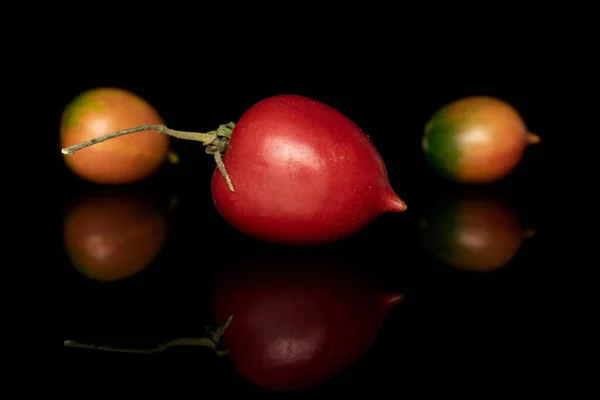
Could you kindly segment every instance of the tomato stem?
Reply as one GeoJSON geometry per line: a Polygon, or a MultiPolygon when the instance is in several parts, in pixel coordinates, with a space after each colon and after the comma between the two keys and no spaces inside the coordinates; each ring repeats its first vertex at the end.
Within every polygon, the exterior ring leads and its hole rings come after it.
{"type": "Polygon", "coordinates": [[[170,211],[174,210],[176,208],[180,201],[179,198],[174,196],[175,197],[170,198],[169,202],[168,203],[167,209],[170,211]]]}
{"type": "Polygon", "coordinates": [[[154,131],[168,135],[176,138],[201,142],[206,148],[206,153],[213,155],[216,164],[225,179],[230,190],[234,191],[233,185],[222,160],[221,154],[225,152],[235,125],[234,121],[221,125],[215,130],[205,133],[174,130],[162,124],[155,124],[143,125],[126,129],[119,131],[110,133],[61,149],[62,154],[68,155],[72,155],[77,151],[93,145],[99,143],[118,137],[133,133],[144,131],[154,131]]]}
{"type": "Polygon", "coordinates": [[[179,156],[171,149],[168,150],[167,157],[168,161],[172,164],[178,164],[180,159],[179,160],[179,156]]]}
{"type": "Polygon", "coordinates": [[[73,340],[67,340],[63,343],[66,347],[70,347],[95,350],[124,353],[147,354],[155,354],[166,350],[172,347],[181,346],[194,346],[207,347],[213,350],[220,356],[228,354],[228,349],[218,349],[218,345],[221,341],[221,337],[231,322],[234,316],[230,316],[224,325],[213,329],[212,328],[211,337],[187,338],[181,338],[175,339],[152,348],[142,349],[137,349],[98,345],[80,342],[73,340]]]}
{"type": "Polygon", "coordinates": [[[536,235],[536,231],[532,229],[528,229],[523,232],[523,238],[526,239],[534,237],[536,235]]]}
{"type": "Polygon", "coordinates": [[[123,348],[110,346],[98,345],[80,342],[72,340],[68,340],[64,342],[64,345],[68,347],[74,347],[86,349],[99,350],[113,352],[145,354],[152,354],[164,351],[171,347],[180,346],[198,346],[211,348],[218,353],[218,354],[224,350],[217,350],[214,342],[208,338],[179,338],[159,345],[153,348],[143,349],[139,349],[123,348]]]}
{"type": "Polygon", "coordinates": [[[230,315],[224,324],[216,327],[210,326],[205,327],[205,329],[211,336],[212,341],[217,344],[219,344],[224,333],[231,323],[234,315],[230,315]]]}

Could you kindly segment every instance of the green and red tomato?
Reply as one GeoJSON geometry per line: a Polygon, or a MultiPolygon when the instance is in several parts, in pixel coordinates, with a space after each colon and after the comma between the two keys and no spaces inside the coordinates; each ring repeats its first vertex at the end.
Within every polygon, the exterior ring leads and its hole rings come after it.
{"type": "Polygon", "coordinates": [[[426,125],[422,145],[426,160],[437,173],[450,180],[467,184],[486,184],[502,179],[514,170],[520,162],[528,145],[541,141],[538,135],[530,133],[522,117],[510,104],[497,98],[489,96],[472,96],[459,99],[443,107],[434,114],[426,125]]]}
{"type": "MultiPolygon", "coordinates": [[[[63,157],[68,169],[81,178],[93,183],[118,185],[136,182],[146,178],[155,173],[168,158],[170,142],[169,136],[153,131],[135,133],[115,138],[83,149],[72,155],[63,157]]],[[[146,124],[163,124],[163,119],[155,108],[144,99],[134,93],[120,88],[104,87],[85,91],[74,98],[66,107],[62,116],[60,130],[60,144],[62,148],[102,136],[108,133],[146,124]]]]}

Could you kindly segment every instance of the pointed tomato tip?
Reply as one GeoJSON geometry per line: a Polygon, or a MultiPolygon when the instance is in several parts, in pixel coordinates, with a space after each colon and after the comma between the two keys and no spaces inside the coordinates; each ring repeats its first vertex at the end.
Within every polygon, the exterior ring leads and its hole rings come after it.
{"type": "Polygon", "coordinates": [[[384,209],[389,212],[402,212],[406,211],[407,207],[406,203],[390,188],[386,195],[384,199],[384,209]]]}
{"type": "Polygon", "coordinates": [[[523,232],[523,238],[525,238],[525,239],[534,237],[536,235],[536,231],[532,229],[528,229],[523,232]]]}
{"type": "Polygon", "coordinates": [[[385,310],[389,310],[390,309],[396,305],[404,299],[404,294],[400,292],[393,292],[385,295],[383,299],[383,305],[385,310]]]}
{"type": "Polygon", "coordinates": [[[541,138],[537,135],[532,133],[528,133],[527,136],[527,141],[529,145],[539,143],[541,142],[541,138]]]}

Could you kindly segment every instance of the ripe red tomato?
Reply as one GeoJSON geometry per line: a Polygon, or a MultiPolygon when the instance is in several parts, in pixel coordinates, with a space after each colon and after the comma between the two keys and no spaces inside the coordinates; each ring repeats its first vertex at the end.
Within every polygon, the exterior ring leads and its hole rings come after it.
{"type": "MultiPolygon", "coordinates": [[[[63,156],[65,163],[70,170],[83,179],[98,184],[126,184],[141,180],[153,174],[167,159],[170,141],[169,136],[153,131],[132,133],[82,149],[73,155],[63,156]]],[[[157,111],[145,100],[133,93],[119,88],[96,88],[80,94],[69,103],[63,113],[60,130],[60,143],[63,148],[113,132],[140,125],[155,124],[162,124],[163,120],[157,111]]]]}
{"type": "Polygon", "coordinates": [[[223,161],[235,190],[231,192],[222,173],[216,168],[212,181],[212,194],[217,211],[231,225],[247,235],[266,241],[302,245],[327,243],[346,237],[363,228],[384,212],[403,212],[407,207],[390,186],[385,165],[377,149],[364,132],[351,120],[339,111],[318,101],[300,95],[279,95],[262,100],[247,110],[235,125],[223,161]]]}
{"type": "Polygon", "coordinates": [[[214,319],[219,324],[224,324],[231,314],[233,318],[222,337],[232,362],[241,375],[254,384],[271,391],[292,391],[306,389],[326,381],[344,372],[358,361],[367,351],[374,341],[388,312],[403,299],[402,293],[385,290],[376,282],[355,269],[351,269],[333,260],[295,257],[280,257],[254,259],[225,269],[215,281],[211,300],[214,319]]]}

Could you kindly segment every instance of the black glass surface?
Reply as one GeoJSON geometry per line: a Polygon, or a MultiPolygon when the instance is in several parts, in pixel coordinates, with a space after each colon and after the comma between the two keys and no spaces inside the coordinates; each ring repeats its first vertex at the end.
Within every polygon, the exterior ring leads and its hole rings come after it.
{"type": "MultiPolygon", "coordinates": [[[[56,136],[62,108],[78,93],[97,86],[114,86],[129,90],[148,100],[161,114],[170,128],[205,132],[237,118],[250,106],[268,96],[287,93],[301,94],[323,102],[343,112],[369,135],[385,162],[392,187],[408,206],[407,212],[384,214],[358,234],[325,246],[295,247],[267,244],[236,231],[217,213],[211,197],[210,182],[216,164],[199,143],[172,139],[172,148],[180,157],[179,164],[167,164],[145,181],[117,187],[96,185],[80,179],[67,169],[56,143],[55,195],[61,200],[54,267],[61,283],[57,294],[62,302],[58,346],[66,340],[133,349],[152,348],[178,338],[207,336],[206,327],[216,325],[210,309],[216,283],[232,297],[235,287],[260,288],[271,272],[295,288],[313,283],[326,291],[328,270],[365,283],[376,282],[384,292],[403,294],[403,299],[385,314],[380,327],[372,327],[377,338],[362,357],[330,379],[300,393],[308,394],[348,395],[365,390],[400,396],[407,390],[451,389],[479,391],[483,397],[502,388],[532,387],[552,357],[543,338],[548,322],[547,298],[552,289],[545,284],[551,269],[544,256],[547,224],[540,205],[547,199],[545,143],[555,134],[550,116],[553,100],[551,91],[481,78],[444,84],[442,77],[424,86],[417,81],[393,88],[393,95],[379,86],[343,93],[319,84],[266,84],[262,87],[219,90],[198,79],[184,86],[163,81],[158,83],[129,77],[88,79],[76,78],[57,95],[56,136]],[[437,175],[424,159],[420,142],[426,122],[440,107],[458,98],[475,94],[493,95],[507,101],[520,112],[531,131],[541,136],[542,142],[527,149],[519,166],[505,180],[476,188],[453,183],[437,175]],[[132,270],[120,279],[99,267],[76,268],[69,245],[86,237],[86,227],[111,219],[110,204],[125,204],[131,212],[142,210],[137,217],[153,222],[120,261],[132,270]],[[480,231],[465,232],[446,220],[469,201],[478,203],[477,213],[500,213],[502,221],[514,221],[520,229],[507,232],[496,226],[483,226],[480,231]],[[443,249],[446,242],[475,243],[486,235],[505,235],[497,240],[511,242],[503,248],[491,239],[494,265],[467,265],[459,249],[449,256],[443,249]]],[[[123,386],[153,394],[157,389],[184,390],[192,397],[262,394],[265,390],[243,376],[227,354],[219,356],[209,348],[178,345],[156,354],[132,354],[62,347],[61,374],[69,377],[70,387],[83,393],[98,385],[118,392],[123,386]]],[[[126,235],[130,219],[125,215],[113,221],[114,235],[126,235]]],[[[256,321],[277,330],[276,319],[256,321]]],[[[356,325],[368,331],[358,319],[356,325]]],[[[356,319],[365,317],[357,310],[356,319]]]]}

